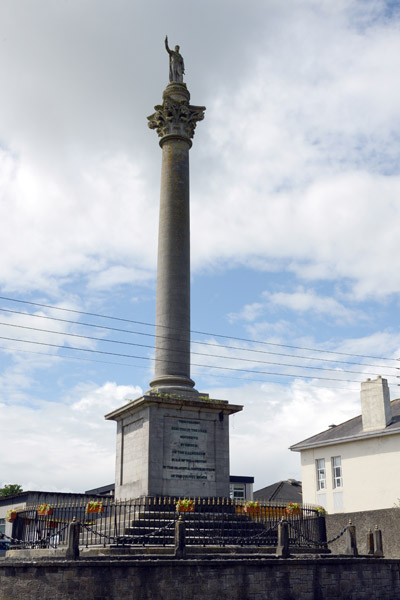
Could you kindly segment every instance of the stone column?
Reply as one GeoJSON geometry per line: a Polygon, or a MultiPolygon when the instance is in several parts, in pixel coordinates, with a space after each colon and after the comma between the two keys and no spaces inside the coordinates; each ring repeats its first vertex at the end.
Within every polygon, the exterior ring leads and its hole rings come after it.
{"type": "Polygon", "coordinates": [[[162,391],[180,390],[193,393],[194,382],[190,377],[190,233],[189,200],[189,151],[197,122],[204,118],[205,107],[197,107],[189,104],[190,96],[185,83],[171,82],[163,92],[163,104],[155,107],[156,112],[148,118],[150,128],[156,130],[160,138],[160,145],[162,149],[162,162],[158,253],[156,313],[155,376],[150,387],[162,391]]]}

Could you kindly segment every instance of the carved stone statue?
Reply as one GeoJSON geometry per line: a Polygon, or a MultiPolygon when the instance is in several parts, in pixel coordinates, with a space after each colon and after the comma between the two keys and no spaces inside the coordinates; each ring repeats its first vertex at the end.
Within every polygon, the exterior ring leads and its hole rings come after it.
{"type": "Polygon", "coordinates": [[[183,58],[179,52],[180,46],[176,45],[174,50],[170,50],[168,43],[168,38],[166,35],[165,42],[165,46],[167,51],[169,55],[169,81],[174,82],[183,83],[184,67],[184,63],[183,58]]]}

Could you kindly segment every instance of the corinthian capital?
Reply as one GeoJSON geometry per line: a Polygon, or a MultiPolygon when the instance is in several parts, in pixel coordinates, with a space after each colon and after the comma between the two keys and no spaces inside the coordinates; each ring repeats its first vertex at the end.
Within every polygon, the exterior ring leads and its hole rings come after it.
{"type": "MultiPolygon", "coordinates": [[[[194,106],[189,104],[190,96],[181,83],[182,90],[178,90],[172,89],[172,85],[168,86],[163,95],[163,104],[155,106],[155,113],[148,117],[148,125],[151,129],[155,129],[160,138],[167,136],[173,135],[186,138],[190,140],[193,138],[197,122],[204,119],[204,115],[205,107],[194,106]]],[[[173,87],[177,89],[177,84],[173,87]]]]}

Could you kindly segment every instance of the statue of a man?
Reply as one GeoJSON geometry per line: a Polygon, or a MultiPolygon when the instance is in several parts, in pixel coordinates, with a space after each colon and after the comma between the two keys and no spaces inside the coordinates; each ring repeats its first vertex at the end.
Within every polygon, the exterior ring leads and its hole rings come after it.
{"type": "Polygon", "coordinates": [[[168,45],[168,38],[166,35],[165,42],[165,46],[167,51],[169,55],[169,81],[183,83],[184,67],[184,63],[183,58],[179,52],[180,46],[176,45],[174,50],[171,50],[168,45]]]}

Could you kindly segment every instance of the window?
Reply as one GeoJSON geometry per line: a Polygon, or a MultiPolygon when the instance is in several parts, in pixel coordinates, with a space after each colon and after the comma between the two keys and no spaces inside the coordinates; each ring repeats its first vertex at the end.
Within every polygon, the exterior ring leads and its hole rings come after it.
{"type": "Polygon", "coordinates": [[[326,489],[326,478],[325,459],[318,459],[316,460],[317,482],[317,490],[326,489]]]}
{"type": "Polygon", "coordinates": [[[5,519],[0,518],[0,534],[4,534],[5,532],[5,519]]]}
{"type": "Polygon", "coordinates": [[[342,487],[343,483],[342,482],[342,475],[341,458],[342,457],[338,456],[336,457],[332,457],[332,468],[333,484],[333,488],[335,488],[342,487]]]}
{"type": "Polygon", "coordinates": [[[241,483],[230,484],[230,498],[235,499],[245,499],[245,485],[241,483]]]}

